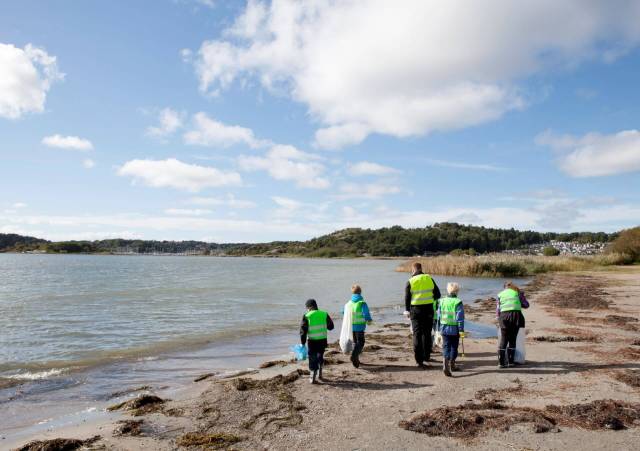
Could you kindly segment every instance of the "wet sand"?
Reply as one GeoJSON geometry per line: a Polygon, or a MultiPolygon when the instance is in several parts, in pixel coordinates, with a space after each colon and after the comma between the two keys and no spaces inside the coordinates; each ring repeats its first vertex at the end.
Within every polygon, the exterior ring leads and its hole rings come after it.
{"type": "MultiPolygon", "coordinates": [[[[327,352],[326,381],[318,385],[309,385],[305,363],[278,362],[257,372],[224,379],[213,376],[201,378],[181,400],[165,400],[147,397],[119,408],[123,415],[111,422],[53,431],[32,438],[42,440],[64,437],[85,440],[100,434],[100,438],[76,445],[105,450],[172,449],[453,449],[463,447],[478,449],[635,449],[640,437],[640,321],[640,267],[632,267],[592,273],[564,273],[541,276],[526,290],[532,306],[525,314],[527,321],[527,364],[503,370],[497,368],[496,339],[465,339],[465,356],[458,358],[461,370],[449,379],[442,374],[440,353],[435,354],[428,370],[419,370],[413,362],[408,324],[398,323],[368,330],[363,364],[358,370],[334,346],[327,352]]],[[[469,319],[492,323],[495,309],[489,301],[467,311],[469,319]]],[[[22,444],[1,443],[3,449],[22,444]]]]}

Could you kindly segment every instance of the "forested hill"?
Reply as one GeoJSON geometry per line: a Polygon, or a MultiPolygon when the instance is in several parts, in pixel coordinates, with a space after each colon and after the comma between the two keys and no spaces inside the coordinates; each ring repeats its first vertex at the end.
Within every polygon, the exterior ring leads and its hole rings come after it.
{"type": "Polygon", "coordinates": [[[342,230],[303,242],[276,242],[261,244],[242,245],[231,248],[226,252],[231,255],[295,255],[315,257],[360,256],[409,256],[451,252],[457,250],[473,253],[499,252],[504,250],[521,248],[526,245],[544,243],[552,240],[585,242],[607,242],[614,238],[616,234],[586,232],[574,233],[543,233],[531,231],[518,231],[514,229],[499,229],[462,225],[455,223],[437,223],[432,226],[406,229],[399,226],[377,229],[366,229],[354,228],[342,230]]]}
{"type": "Polygon", "coordinates": [[[617,234],[584,232],[578,233],[543,233],[531,231],[519,231],[512,229],[499,229],[461,225],[454,223],[440,223],[422,228],[403,228],[399,226],[377,229],[349,228],[305,241],[286,241],[256,244],[221,244],[196,241],[159,241],[114,239],[94,241],[74,241],[52,242],[31,237],[0,234],[0,251],[37,251],[53,253],[103,253],[180,254],[253,255],[323,257],[388,256],[408,256],[443,253],[454,251],[472,253],[498,252],[553,240],[589,243],[611,241],[617,234]]]}

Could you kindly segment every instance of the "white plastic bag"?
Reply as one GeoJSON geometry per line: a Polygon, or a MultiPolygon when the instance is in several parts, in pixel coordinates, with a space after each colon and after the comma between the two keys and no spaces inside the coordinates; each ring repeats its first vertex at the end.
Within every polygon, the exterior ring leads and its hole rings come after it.
{"type": "Polygon", "coordinates": [[[353,350],[352,329],[352,314],[351,301],[349,301],[345,304],[343,312],[344,312],[342,323],[341,332],[339,342],[341,350],[345,354],[349,353],[353,350]]]}
{"type": "Polygon", "coordinates": [[[434,339],[433,342],[434,346],[441,348],[442,348],[443,343],[443,339],[442,335],[440,331],[436,331],[434,335],[434,339]]]}
{"type": "Polygon", "coordinates": [[[514,361],[519,364],[524,364],[526,355],[525,347],[526,335],[526,330],[523,328],[519,328],[516,343],[516,347],[514,361]]]}
{"type": "MultiPolygon", "coordinates": [[[[526,352],[525,348],[526,336],[526,330],[523,328],[519,328],[518,333],[516,340],[516,348],[514,358],[514,362],[520,364],[524,364],[526,360],[526,352]]],[[[497,329],[498,339],[498,344],[501,339],[501,329],[499,328],[497,329]]]]}

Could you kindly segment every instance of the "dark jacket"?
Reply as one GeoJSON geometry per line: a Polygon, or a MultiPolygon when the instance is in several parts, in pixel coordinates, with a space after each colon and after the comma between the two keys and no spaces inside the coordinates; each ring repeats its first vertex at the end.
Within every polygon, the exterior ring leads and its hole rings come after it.
{"type": "MultiPolygon", "coordinates": [[[[410,283],[408,280],[405,289],[405,311],[411,311],[411,288],[410,283]]],[[[434,279],[434,288],[433,292],[434,302],[433,306],[428,306],[435,311],[436,310],[437,302],[436,302],[441,296],[439,288],[434,279]]],[[[422,271],[412,274],[412,277],[419,274],[423,274],[422,271]]]]}
{"type": "MultiPolygon", "coordinates": [[[[300,326],[300,332],[301,344],[306,344],[309,324],[305,314],[302,319],[300,326]]],[[[334,324],[332,320],[327,313],[327,328],[329,331],[334,329],[334,324]]],[[[313,340],[317,345],[327,347],[327,340],[325,339],[323,340],[313,340]]]]}

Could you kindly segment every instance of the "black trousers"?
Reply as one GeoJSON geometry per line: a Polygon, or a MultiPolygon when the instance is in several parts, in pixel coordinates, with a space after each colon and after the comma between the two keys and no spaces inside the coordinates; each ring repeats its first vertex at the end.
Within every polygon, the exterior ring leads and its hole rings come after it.
{"type": "Polygon", "coordinates": [[[308,352],[309,370],[313,372],[320,369],[324,362],[324,353],[326,349],[326,340],[308,340],[308,352]]]}
{"type": "Polygon", "coordinates": [[[365,331],[359,332],[354,331],[353,334],[353,338],[354,346],[351,355],[352,358],[360,355],[364,347],[365,343],[365,331]]]}
{"type": "Polygon", "coordinates": [[[516,349],[516,343],[519,327],[515,326],[511,326],[506,328],[501,328],[501,338],[499,344],[499,349],[503,350],[509,348],[516,349]]]}
{"type": "Polygon", "coordinates": [[[433,305],[425,305],[421,306],[411,306],[410,316],[413,332],[413,341],[414,355],[415,359],[418,364],[428,361],[430,358],[432,346],[432,338],[431,334],[433,325],[434,315],[433,305]]]}

